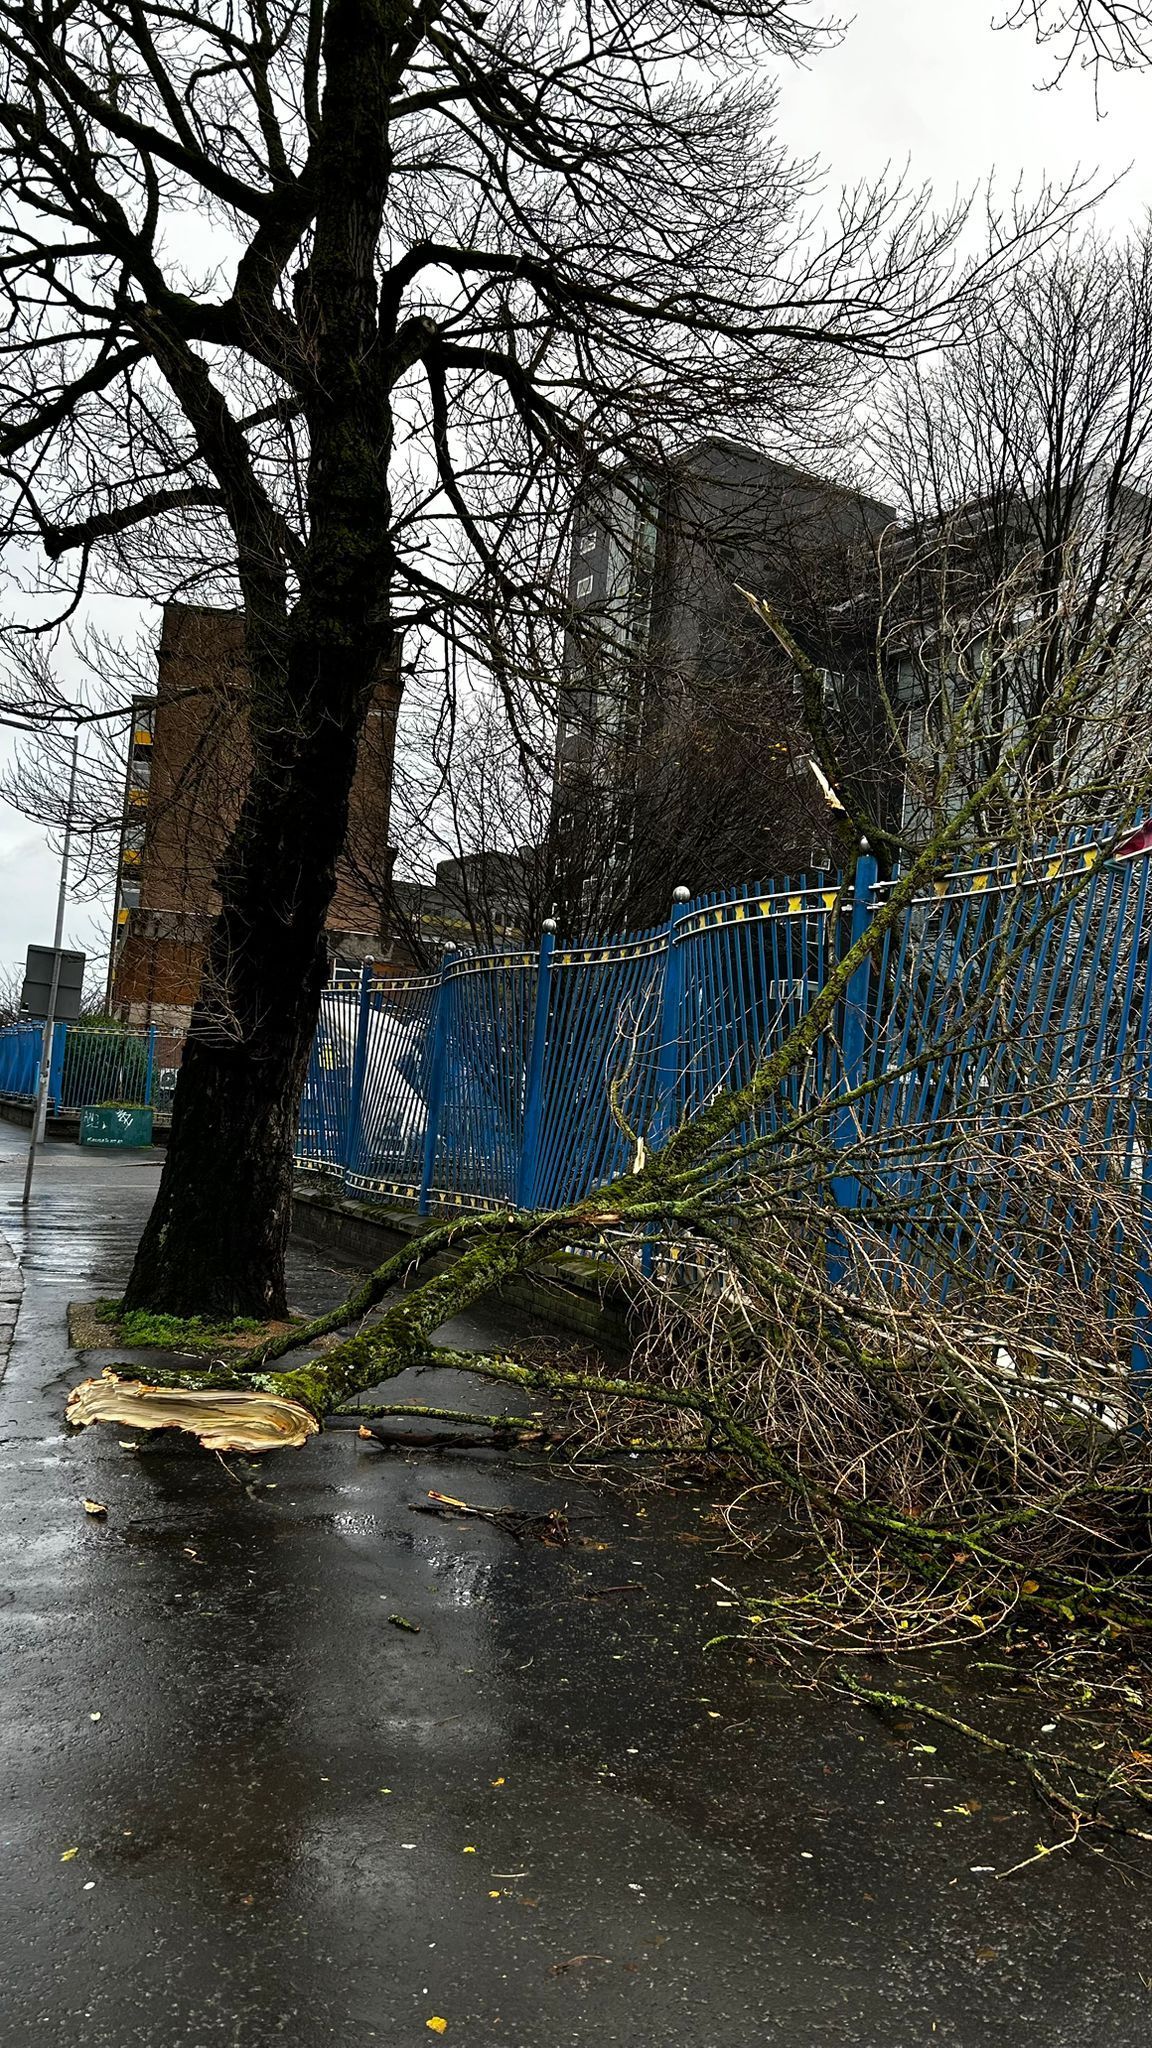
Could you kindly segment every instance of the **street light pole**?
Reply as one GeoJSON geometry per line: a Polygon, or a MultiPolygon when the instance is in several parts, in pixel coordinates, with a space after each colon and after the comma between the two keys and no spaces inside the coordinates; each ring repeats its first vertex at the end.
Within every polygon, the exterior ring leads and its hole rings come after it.
{"type": "Polygon", "coordinates": [[[73,742],[55,927],[53,961],[46,1019],[44,1024],[37,1097],[33,1115],[21,1206],[26,1208],[29,1201],[37,1146],[44,1141],[54,1031],[61,963],[61,955],[79,747],[79,733],[77,729],[73,742]]]}

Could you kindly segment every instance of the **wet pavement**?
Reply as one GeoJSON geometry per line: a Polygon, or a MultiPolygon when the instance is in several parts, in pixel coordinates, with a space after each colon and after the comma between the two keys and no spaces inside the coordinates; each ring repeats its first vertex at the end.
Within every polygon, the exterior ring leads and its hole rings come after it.
{"type": "MultiPolygon", "coordinates": [[[[353,2048],[444,2039],[450,2048],[722,2048],[759,2044],[1034,2044],[1102,2048],[1143,2045],[1152,2025],[1152,1891],[1130,1867],[1062,1857],[998,1879],[1052,1830],[1023,1787],[943,1737],[930,1753],[863,1710],[791,1689],[734,1650],[703,1648],[730,1618],[712,1576],[754,1584],[756,1568],[717,1551],[700,1494],[640,1495],[496,1460],[385,1454],[343,1431],[249,1467],[189,1450],[123,1451],[114,1429],[69,1436],[61,1422],[67,1385],[103,1361],[66,1352],[65,1303],[119,1289],[158,1174],[150,1159],[48,1148],[26,1229],[19,1213],[24,1134],[0,1124],[0,1230],[19,1252],[26,1286],[4,1387],[1,1502],[3,2048],[218,2048],[353,2048]],[[566,1550],[516,1543],[495,1528],[410,1512],[431,1486],[487,1504],[568,1508],[576,1541],[566,1550]],[[108,1503],[106,1522],[84,1515],[85,1495],[108,1503]]],[[[346,1278],[305,1252],[293,1268],[299,1306],[339,1298],[346,1278]]],[[[424,1375],[413,1391],[436,1399],[444,1383],[424,1375]]]]}

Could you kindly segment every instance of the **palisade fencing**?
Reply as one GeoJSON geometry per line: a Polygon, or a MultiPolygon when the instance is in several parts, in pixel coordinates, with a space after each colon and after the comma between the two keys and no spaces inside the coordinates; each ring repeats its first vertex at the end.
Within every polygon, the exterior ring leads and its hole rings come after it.
{"type": "MultiPolygon", "coordinates": [[[[54,1113],[65,1113],[105,1103],[129,1103],[151,1107],[161,1116],[170,1111],[184,1039],[154,1028],[60,1022],[53,1027],[48,1090],[49,1109],[54,1113]]],[[[38,1092],[44,1028],[39,1021],[20,1021],[0,1028],[0,1099],[31,1103],[38,1092]]]]}
{"type": "Polygon", "coordinates": [[[1029,860],[1009,858],[939,880],[888,929],[859,989],[864,1025],[849,1110],[850,1143],[868,1163],[865,1181],[850,1185],[847,1205],[892,1216],[875,1235],[887,1248],[889,1282],[931,1282],[941,1295],[977,1243],[985,1297],[1074,1280],[1081,1294],[1095,1286],[1102,1320],[1134,1311],[1141,1354],[1148,1301],[1120,1304],[1112,1291],[1126,1225],[1104,1196],[1107,1187],[1141,1190],[1137,1296],[1145,1297],[1148,1266],[1144,1242],[1152,1222],[1150,966],[1152,864],[1146,859],[1109,861],[1086,833],[1029,860]]]}
{"type": "MultiPolygon", "coordinates": [[[[853,895],[836,878],[818,877],[761,888],[744,887],[678,904],[666,924],[598,943],[565,947],[547,930],[538,951],[448,957],[438,975],[405,978],[340,975],[326,991],[303,1102],[298,1165],[338,1178],[356,1193],[413,1200],[421,1207],[560,1207],[615,1178],[722,1088],[747,1080],[760,1057],[799,1021],[850,937],[853,895]]],[[[841,1065],[838,1037],[830,1032],[769,1111],[778,1119],[835,1086],[841,1065]]]]}
{"type": "MultiPolygon", "coordinates": [[[[858,1212],[852,1242],[829,1232],[831,1280],[849,1284],[865,1237],[872,1275],[947,1293],[950,1273],[977,1244],[990,1291],[1026,1285],[1042,1258],[1046,1280],[1093,1267],[1104,1312],[1128,1317],[1142,1363],[1146,1300],[1118,1304],[1107,1291],[1118,1253],[1116,1208],[1063,1194],[1044,1162],[1072,1157],[1082,1178],[1145,1191],[1144,1223],[1152,1221],[1149,938],[1152,933],[1149,860],[1109,860],[1093,832],[1081,832],[1026,856],[1012,849],[931,883],[877,940],[826,1028],[734,1145],[788,1147],[795,1127],[839,1207],[858,1212]]],[[[888,895],[866,853],[853,872],[724,891],[676,904],[666,924],[594,944],[565,947],[547,930],[537,952],[447,957],[438,975],[398,978],[340,976],[326,992],[304,1098],[297,1164],[335,1179],[357,1196],[414,1201],[422,1211],[494,1206],[561,1207],[626,1172],[723,1089],[739,1086],[796,1027],[850,944],[869,930],[888,895]]]]}

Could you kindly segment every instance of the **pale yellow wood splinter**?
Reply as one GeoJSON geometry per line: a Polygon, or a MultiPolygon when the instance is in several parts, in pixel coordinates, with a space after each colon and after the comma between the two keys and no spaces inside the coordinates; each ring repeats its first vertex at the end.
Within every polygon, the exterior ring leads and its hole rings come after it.
{"type": "Polygon", "coordinates": [[[191,1390],[157,1387],[121,1378],[108,1369],[100,1378],[87,1380],[74,1388],[67,1402],[67,1419],[77,1427],[108,1421],[141,1430],[176,1427],[196,1435],[205,1449],[259,1452],[301,1446],[320,1426],[306,1406],[292,1399],[256,1390],[191,1390]]]}

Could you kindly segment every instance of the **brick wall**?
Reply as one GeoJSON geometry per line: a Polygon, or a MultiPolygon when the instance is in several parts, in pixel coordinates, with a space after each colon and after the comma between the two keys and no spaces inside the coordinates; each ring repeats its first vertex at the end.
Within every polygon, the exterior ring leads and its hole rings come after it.
{"type": "MultiPolygon", "coordinates": [[[[164,608],[144,842],[139,865],[139,906],[129,911],[112,982],[112,1008],[132,1021],[178,1028],[179,1017],[186,1023],[198,989],[206,937],[219,902],[215,884],[216,868],[239,810],[250,769],[242,614],[172,603],[164,608]]],[[[396,681],[383,681],[367,718],[351,796],[348,834],[326,923],[333,955],[367,957],[382,949],[381,930],[391,860],[388,833],[392,756],[399,692],[396,681]]]]}

